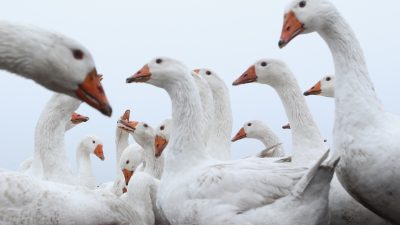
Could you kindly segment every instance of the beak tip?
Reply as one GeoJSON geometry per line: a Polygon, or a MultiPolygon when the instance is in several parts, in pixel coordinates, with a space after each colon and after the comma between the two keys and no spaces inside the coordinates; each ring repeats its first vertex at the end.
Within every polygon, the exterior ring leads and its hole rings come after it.
{"type": "Polygon", "coordinates": [[[135,80],[131,77],[130,77],[126,79],[126,83],[133,83],[134,81],[135,80]]]}
{"type": "Polygon", "coordinates": [[[309,96],[309,91],[308,93],[307,91],[302,94],[305,96],[309,96]]]}
{"type": "Polygon", "coordinates": [[[278,45],[280,49],[284,48],[287,44],[285,41],[281,39],[280,41],[279,39],[278,45]]]}
{"type": "Polygon", "coordinates": [[[101,113],[102,113],[107,116],[110,117],[111,117],[112,113],[112,109],[110,105],[107,104],[106,106],[100,109],[101,113]]]}

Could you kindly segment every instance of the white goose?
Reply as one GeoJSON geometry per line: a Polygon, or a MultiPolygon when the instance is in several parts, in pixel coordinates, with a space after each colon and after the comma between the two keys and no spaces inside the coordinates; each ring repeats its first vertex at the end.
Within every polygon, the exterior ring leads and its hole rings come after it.
{"type": "Polygon", "coordinates": [[[79,185],[84,186],[90,189],[94,189],[96,186],[96,179],[92,171],[90,156],[92,154],[96,156],[103,161],[104,160],[103,145],[101,139],[95,135],[87,135],[79,144],[76,152],[76,156],[78,172],[78,181],[79,185]]]}
{"type": "Polygon", "coordinates": [[[264,145],[266,149],[259,153],[258,157],[281,157],[285,156],[284,147],[283,149],[282,143],[279,138],[266,124],[261,121],[257,120],[253,120],[245,123],[232,140],[234,142],[244,138],[253,138],[261,141],[264,145]]]}
{"type": "MultiPolygon", "coordinates": [[[[89,119],[89,117],[83,116],[79,114],[74,112],[71,116],[70,120],[67,124],[65,130],[66,131],[67,131],[71,129],[77,125],[83,122],[87,122],[89,119]]],[[[21,172],[25,172],[30,173],[27,171],[30,171],[32,167],[33,159],[32,157],[23,161],[19,166],[17,170],[17,171],[21,172]]],[[[37,136],[38,138],[40,137],[38,136],[37,136]]]]}
{"type": "Polygon", "coordinates": [[[156,130],[155,145],[155,150],[157,155],[161,155],[162,151],[164,150],[168,143],[170,138],[170,132],[172,124],[172,119],[166,119],[158,126],[156,130]]]}
{"type": "Polygon", "coordinates": [[[0,21],[0,68],[33,80],[39,84],[53,91],[60,92],[79,99],[86,102],[106,115],[111,116],[112,111],[100,82],[100,77],[97,73],[94,62],[90,53],[81,45],[75,41],[63,35],[50,32],[30,26],[22,26],[0,21]]]}
{"type": "Polygon", "coordinates": [[[324,39],[331,51],[334,60],[336,80],[335,85],[335,106],[334,147],[339,153],[342,159],[338,167],[337,174],[341,183],[352,196],[365,206],[377,214],[395,224],[400,224],[400,179],[400,169],[397,160],[400,156],[400,119],[397,115],[384,111],[383,107],[376,95],[373,84],[370,79],[367,67],[361,47],[352,29],[333,4],[325,0],[295,0],[285,10],[286,15],[279,46],[284,46],[298,34],[316,32],[324,39]]]}
{"type": "MultiPolygon", "coordinates": [[[[268,205],[280,198],[289,194],[293,187],[305,172],[305,168],[294,167],[288,163],[275,163],[267,158],[252,158],[226,162],[219,162],[212,159],[207,153],[201,135],[201,119],[202,115],[200,99],[197,88],[188,69],[178,61],[167,58],[157,58],[150,62],[134,75],[126,80],[129,82],[145,82],[164,89],[169,93],[172,103],[172,123],[173,131],[165,153],[165,166],[158,193],[158,205],[168,220],[173,224],[249,224],[248,220],[252,218],[252,224],[265,224],[265,216],[273,211],[268,205]]],[[[312,195],[326,203],[327,195],[312,195]]],[[[308,216],[313,217],[314,212],[323,213],[319,211],[310,210],[308,216]]]]}
{"type": "MultiPolygon", "coordinates": [[[[285,63],[279,60],[271,59],[264,59],[259,61],[249,68],[235,83],[238,84],[253,82],[264,83],[273,86],[281,97],[289,120],[293,138],[297,138],[295,143],[293,143],[293,161],[296,162],[296,157],[303,153],[299,150],[305,151],[304,146],[319,146],[325,142],[321,137],[319,129],[314,122],[306,104],[296,80],[285,63]]],[[[336,177],[332,181],[330,196],[330,201],[329,205],[331,216],[331,225],[342,224],[365,224],[371,222],[374,224],[386,224],[384,221],[366,209],[355,201],[343,188],[336,177]]],[[[316,158],[315,150],[319,149],[314,147],[312,152],[310,151],[301,158],[303,163],[316,158]]]]}
{"type": "Polygon", "coordinates": [[[311,95],[315,95],[333,98],[334,97],[335,87],[335,76],[331,75],[329,75],[324,77],[319,81],[312,87],[308,90],[304,92],[304,95],[307,96],[311,95]]]}
{"type": "Polygon", "coordinates": [[[194,71],[201,75],[207,81],[212,92],[214,105],[214,109],[213,118],[211,126],[211,130],[207,129],[206,132],[211,133],[211,135],[207,147],[211,150],[208,150],[209,154],[216,159],[221,160],[231,160],[231,153],[230,151],[231,145],[232,125],[233,121],[230,102],[229,91],[223,80],[218,76],[215,72],[208,69],[198,69],[194,71]]]}

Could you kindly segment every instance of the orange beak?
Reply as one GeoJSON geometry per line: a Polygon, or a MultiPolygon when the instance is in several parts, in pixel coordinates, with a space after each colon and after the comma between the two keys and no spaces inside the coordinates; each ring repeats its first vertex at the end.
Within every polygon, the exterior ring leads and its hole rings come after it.
{"type": "Polygon", "coordinates": [[[258,81],[257,80],[256,70],[254,65],[253,65],[249,67],[246,72],[243,73],[238,79],[233,82],[233,86],[237,86],[243,84],[250,83],[258,81]]]}
{"type": "Polygon", "coordinates": [[[110,117],[112,113],[112,109],[105,94],[104,90],[101,84],[101,76],[97,74],[95,67],[86,77],[84,81],[80,84],[79,84],[78,88],[75,92],[76,96],[81,100],[87,103],[91,106],[97,109],[102,113],[110,117]]]}
{"type": "Polygon", "coordinates": [[[135,172],[125,169],[122,170],[125,180],[125,184],[128,185],[131,178],[134,173],[135,172]]]}
{"type": "Polygon", "coordinates": [[[121,124],[119,127],[129,132],[134,132],[136,128],[136,127],[138,124],[138,122],[134,121],[119,120],[118,122],[121,124]]]}
{"type": "Polygon", "coordinates": [[[150,69],[148,65],[144,65],[142,69],[141,69],[132,76],[126,79],[126,83],[139,82],[147,82],[151,77],[150,69]]]}
{"type": "Polygon", "coordinates": [[[244,129],[245,128],[241,128],[239,131],[232,140],[232,142],[235,142],[236,141],[247,137],[247,135],[244,129]]]}
{"type": "Polygon", "coordinates": [[[289,13],[285,15],[284,22],[279,43],[279,47],[282,48],[286,46],[289,42],[304,31],[304,24],[300,22],[293,11],[290,11],[289,13]]]}
{"type": "Polygon", "coordinates": [[[83,122],[87,122],[89,119],[89,117],[83,116],[74,112],[71,116],[71,119],[70,119],[73,124],[79,124],[83,122]]]}
{"type": "Polygon", "coordinates": [[[200,69],[197,69],[193,70],[194,73],[199,74],[200,73],[200,69]]]}
{"type": "Polygon", "coordinates": [[[130,111],[128,108],[121,117],[120,119],[123,120],[129,121],[130,115],[130,111]]]}
{"type": "Polygon", "coordinates": [[[103,150],[103,146],[102,144],[98,144],[95,149],[94,152],[95,155],[103,161],[104,161],[105,157],[104,156],[103,150]]]}
{"type": "Polygon", "coordinates": [[[125,187],[123,187],[122,192],[125,193],[127,192],[127,188],[125,187]]]}
{"type": "Polygon", "coordinates": [[[289,122],[288,124],[287,124],[283,126],[282,125],[282,129],[291,129],[289,122]]]}
{"type": "Polygon", "coordinates": [[[322,90],[321,89],[321,81],[318,82],[318,83],[311,88],[305,92],[304,93],[305,96],[313,95],[317,95],[321,94],[322,90]]]}
{"type": "Polygon", "coordinates": [[[156,135],[155,140],[155,156],[157,157],[161,156],[161,155],[163,151],[167,145],[168,144],[167,140],[162,137],[158,135],[156,135]]]}

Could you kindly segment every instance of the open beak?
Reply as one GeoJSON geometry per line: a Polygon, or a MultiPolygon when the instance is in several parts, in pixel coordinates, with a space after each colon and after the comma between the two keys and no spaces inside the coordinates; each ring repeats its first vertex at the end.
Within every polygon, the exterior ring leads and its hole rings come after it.
{"type": "Polygon", "coordinates": [[[234,81],[232,85],[235,86],[237,86],[243,84],[250,83],[258,81],[257,80],[256,70],[254,65],[253,65],[249,67],[238,79],[234,81]]]}
{"type": "Polygon", "coordinates": [[[74,112],[71,116],[71,122],[74,124],[79,124],[83,122],[87,122],[89,119],[89,117],[83,116],[74,112]]]}
{"type": "Polygon", "coordinates": [[[290,123],[287,124],[282,126],[282,129],[291,129],[290,124],[290,123]]]}
{"type": "Polygon", "coordinates": [[[118,122],[120,123],[119,127],[126,130],[126,131],[133,132],[136,130],[136,126],[138,125],[138,122],[134,121],[119,120],[118,122]]]}
{"type": "Polygon", "coordinates": [[[155,140],[155,156],[157,157],[161,156],[161,155],[163,151],[167,145],[168,144],[167,140],[162,137],[158,135],[156,135],[155,140]]]}
{"type": "Polygon", "coordinates": [[[232,142],[234,142],[247,137],[247,135],[244,129],[245,128],[241,128],[239,131],[232,140],[232,142]]]}
{"type": "Polygon", "coordinates": [[[121,117],[120,119],[123,120],[129,121],[130,115],[130,111],[128,108],[121,117]]]}
{"type": "Polygon", "coordinates": [[[95,149],[94,152],[95,155],[103,161],[104,161],[105,157],[104,156],[103,150],[103,146],[102,144],[98,144],[95,149]]]}
{"type": "Polygon", "coordinates": [[[78,88],[75,92],[76,96],[81,100],[87,103],[91,106],[97,109],[105,115],[110,117],[112,113],[112,109],[105,94],[104,90],[101,84],[101,76],[98,75],[95,67],[86,77],[84,81],[80,84],[79,84],[78,88]]]}
{"type": "Polygon", "coordinates": [[[279,43],[279,47],[282,48],[286,46],[290,41],[300,34],[305,30],[304,25],[304,24],[300,22],[293,11],[290,11],[289,13],[285,15],[284,22],[279,43]]]}
{"type": "Polygon", "coordinates": [[[128,169],[124,169],[122,170],[125,180],[125,184],[128,185],[131,178],[134,173],[134,171],[126,170],[128,169]]]}
{"type": "Polygon", "coordinates": [[[318,83],[311,88],[305,92],[304,93],[305,96],[313,95],[317,95],[321,94],[322,90],[321,89],[321,81],[318,82],[318,83]]]}
{"type": "Polygon", "coordinates": [[[146,65],[132,76],[126,79],[126,83],[139,82],[147,82],[151,77],[150,69],[148,65],[146,63],[146,65]]]}

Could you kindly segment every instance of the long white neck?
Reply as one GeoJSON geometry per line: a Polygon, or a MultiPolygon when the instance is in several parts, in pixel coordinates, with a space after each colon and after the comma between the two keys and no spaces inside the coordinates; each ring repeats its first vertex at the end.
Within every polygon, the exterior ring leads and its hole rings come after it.
{"type": "Polygon", "coordinates": [[[280,97],[285,109],[291,128],[292,133],[293,161],[296,162],[300,162],[317,160],[323,153],[326,149],[324,143],[324,141],[318,128],[312,117],[300,88],[293,74],[288,70],[281,72],[286,74],[281,76],[287,77],[286,81],[273,87],[275,89],[280,97]]]}
{"type": "Polygon", "coordinates": [[[85,146],[81,143],[78,147],[76,154],[77,167],[78,171],[79,183],[83,186],[85,186],[89,188],[94,188],[96,184],[95,181],[95,176],[93,175],[90,157],[90,153],[87,151],[85,146]]]}
{"type": "Polygon", "coordinates": [[[266,127],[263,127],[258,133],[255,138],[262,142],[264,145],[266,149],[270,149],[271,153],[270,156],[273,157],[280,157],[285,155],[284,149],[281,142],[279,138],[273,131],[266,127]]]}
{"type": "Polygon", "coordinates": [[[154,143],[155,135],[151,135],[144,137],[138,137],[135,132],[134,134],[133,132],[133,136],[135,140],[144,150],[144,155],[145,167],[144,172],[149,174],[153,177],[159,179],[161,178],[163,170],[164,163],[164,159],[163,155],[159,157],[155,157],[155,147],[154,143]]]}
{"type": "Polygon", "coordinates": [[[129,143],[128,139],[129,135],[129,133],[117,127],[116,130],[116,136],[115,140],[116,148],[116,171],[117,175],[119,175],[121,170],[120,167],[120,159],[123,151],[128,147],[129,143]]]}
{"type": "Polygon", "coordinates": [[[194,81],[195,81],[197,86],[198,86],[201,103],[202,108],[204,117],[203,118],[203,123],[205,124],[205,128],[202,132],[203,139],[208,148],[209,146],[208,141],[209,143],[211,133],[208,129],[208,128],[213,126],[214,118],[214,102],[212,92],[206,80],[204,80],[201,76],[197,75],[194,75],[194,81]]]}
{"type": "Polygon", "coordinates": [[[64,139],[66,123],[70,120],[70,115],[78,108],[81,103],[79,100],[60,94],[54,94],[53,96],[47,104],[41,114],[35,130],[35,147],[34,152],[33,173],[39,169],[39,174],[42,165],[42,171],[44,179],[63,183],[67,183],[71,182],[72,173],[68,165],[66,153],[64,149],[64,139]]]}
{"type": "Polygon", "coordinates": [[[232,114],[230,102],[229,92],[227,87],[223,84],[218,90],[214,89],[213,88],[214,110],[214,117],[213,121],[214,129],[210,138],[211,145],[214,149],[210,149],[209,154],[213,157],[220,160],[227,160],[231,159],[231,154],[230,149],[231,145],[232,125],[232,114]]]}
{"type": "Polygon", "coordinates": [[[355,35],[350,27],[338,12],[332,14],[327,26],[318,32],[327,43],[331,51],[335,66],[335,73],[336,77],[335,86],[335,129],[341,126],[341,132],[346,132],[351,130],[359,124],[368,123],[373,123],[381,114],[383,110],[382,106],[375,93],[373,84],[369,77],[367,68],[362,49],[355,35]]]}
{"type": "Polygon", "coordinates": [[[206,153],[204,141],[202,139],[201,132],[204,128],[202,122],[203,115],[201,109],[201,105],[197,87],[194,82],[192,76],[186,76],[185,78],[166,87],[165,88],[171,98],[172,106],[172,122],[170,142],[169,143],[164,151],[165,155],[165,161],[163,179],[169,175],[173,176],[178,173],[192,168],[205,159],[208,159],[208,154],[206,153]]]}

